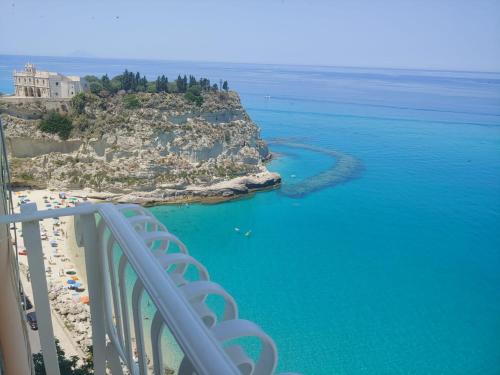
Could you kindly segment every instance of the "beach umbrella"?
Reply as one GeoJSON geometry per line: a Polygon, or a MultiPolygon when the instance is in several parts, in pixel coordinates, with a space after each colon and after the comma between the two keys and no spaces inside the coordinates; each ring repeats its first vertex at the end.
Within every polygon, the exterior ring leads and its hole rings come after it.
{"type": "Polygon", "coordinates": [[[76,288],[78,288],[82,286],[82,284],[78,282],[76,282],[72,285],[76,288]]]}
{"type": "Polygon", "coordinates": [[[66,283],[71,285],[76,283],[75,280],[71,279],[67,279],[66,283]]]}
{"type": "Polygon", "coordinates": [[[75,280],[75,281],[80,279],[76,276],[72,276],[71,279],[75,280]]]}

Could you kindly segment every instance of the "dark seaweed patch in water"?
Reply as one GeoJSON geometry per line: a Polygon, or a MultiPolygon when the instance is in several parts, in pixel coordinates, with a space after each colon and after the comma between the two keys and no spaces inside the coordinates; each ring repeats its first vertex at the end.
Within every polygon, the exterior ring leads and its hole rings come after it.
{"type": "Polygon", "coordinates": [[[364,166],[360,160],[348,154],[338,151],[316,146],[278,140],[269,142],[269,144],[281,145],[287,147],[298,148],[318,152],[332,156],[335,160],[334,164],[327,170],[298,182],[293,184],[283,184],[281,188],[280,192],[285,195],[292,198],[301,198],[313,192],[321,190],[325,188],[347,182],[360,176],[364,166]]]}

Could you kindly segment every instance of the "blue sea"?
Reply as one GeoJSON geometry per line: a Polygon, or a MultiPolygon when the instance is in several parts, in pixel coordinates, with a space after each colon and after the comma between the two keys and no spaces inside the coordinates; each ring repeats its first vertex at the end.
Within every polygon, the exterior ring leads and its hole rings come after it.
{"type": "Polygon", "coordinates": [[[500,73],[486,73],[328,67],[13,56],[0,56],[0,92],[12,92],[11,72],[30,60],[41,68],[69,74],[117,74],[126,69],[140,72],[152,79],[161,73],[173,78],[182,73],[206,76],[214,82],[227,78],[230,88],[238,91],[250,116],[261,127],[263,139],[284,141],[270,146],[276,157],[267,167],[282,174],[284,186],[290,187],[305,179],[312,179],[335,164],[335,158],[314,148],[332,150],[352,156],[363,166],[356,173],[331,186],[292,198],[279,189],[223,204],[152,207],[152,212],[187,244],[191,254],[207,266],[212,279],[224,286],[237,300],[241,317],[257,322],[275,341],[279,351],[279,369],[318,375],[345,374],[391,374],[500,375],[500,73]],[[287,142],[314,147],[288,147],[287,142]]]}

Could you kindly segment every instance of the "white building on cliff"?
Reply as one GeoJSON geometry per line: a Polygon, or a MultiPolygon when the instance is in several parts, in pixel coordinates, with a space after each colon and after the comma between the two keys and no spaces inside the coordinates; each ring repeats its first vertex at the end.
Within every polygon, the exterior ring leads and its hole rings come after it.
{"type": "Polygon", "coordinates": [[[16,97],[60,98],[70,98],[79,93],[88,90],[88,85],[85,80],[77,76],[65,76],[59,73],[44,71],[38,71],[32,63],[27,63],[25,67],[24,71],[14,71],[13,76],[16,97]]]}

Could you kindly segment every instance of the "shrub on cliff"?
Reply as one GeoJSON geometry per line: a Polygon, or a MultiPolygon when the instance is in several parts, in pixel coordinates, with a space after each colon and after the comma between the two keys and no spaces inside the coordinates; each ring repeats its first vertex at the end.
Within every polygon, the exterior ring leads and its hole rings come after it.
{"type": "Polygon", "coordinates": [[[123,97],[123,104],[126,109],[133,109],[140,108],[141,106],[141,104],[139,100],[136,95],[132,94],[128,94],[123,97]]]}
{"type": "Polygon", "coordinates": [[[203,102],[203,98],[201,94],[201,88],[197,85],[190,87],[189,88],[185,94],[185,98],[189,101],[196,104],[197,106],[201,106],[203,102]]]}
{"type": "Polygon", "coordinates": [[[39,125],[39,129],[43,132],[54,134],[58,134],[61,139],[68,139],[73,127],[71,120],[66,116],[64,116],[55,111],[50,111],[46,118],[42,119],[39,125]]]}

